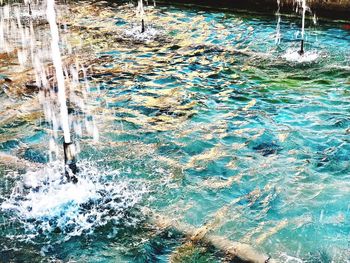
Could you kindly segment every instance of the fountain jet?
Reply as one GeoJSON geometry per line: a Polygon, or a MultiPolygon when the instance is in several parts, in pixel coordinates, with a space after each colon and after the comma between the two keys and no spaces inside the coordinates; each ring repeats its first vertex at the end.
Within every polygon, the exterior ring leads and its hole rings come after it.
{"type": "Polygon", "coordinates": [[[72,142],[66,143],[65,141],[63,145],[64,147],[64,151],[65,171],[65,175],[68,181],[70,182],[77,183],[78,181],[76,175],[78,172],[78,168],[76,164],[76,153],[74,144],[72,142]]]}
{"type": "Polygon", "coordinates": [[[298,51],[299,55],[303,55],[304,53],[304,43],[305,27],[305,20],[306,8],[307,8],[306,4],[306,0],[302,0],[301,4],[302,8],[302,21],[301,38],[301,48],[299,52],[298,51]]]}
{"type": "Polygon", "coordinates": [[[75,176],[78,171],[76,164],[76,158],[75,160],[76,153],[74,145],[71,140],[70,130],[69,125],[68,112],[65,87],[65,81],[63,71],[62,61],[59,44],[59,34],[56,19],[55,4],[55,0],[47,0],[47,19],[49,23],[51,35],[51,53],[56,75],[58,92],[58,96],[60,105],[60,110],[61,124],[64,136],[64,148],[65,170],[65,175],[68,181],[75,183],[78,181],[77,177],[75,176]]]}
{"type": "Polygon", "coordinates": [[[139,0],[138,3],[137,9],[137,13],[141,18],[141,33],[144,33],[145,31],[144,15],[144,11],[143,0],[139,0]]]}
{"type": "Polygon", "coordinates": [[[277,6],[278,8],[276,12],[277,20],[276,33],[275,42],[276,44],[280,44],[281,38],[281,27],[280,29],[281,20],[280,5],[281,7],[280,2],[280,0],[277,0],[277,6]]]}

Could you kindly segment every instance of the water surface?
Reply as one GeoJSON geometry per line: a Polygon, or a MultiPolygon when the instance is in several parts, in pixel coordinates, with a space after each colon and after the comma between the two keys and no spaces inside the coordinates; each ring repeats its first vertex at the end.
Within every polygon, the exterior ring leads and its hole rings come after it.
{"type": "MultiPolygon", "coordinates": [[[[340,24],[319,22],[317,26],[307,25],[305,49],[316,53],[318,58],[310,62],[287,61],[284,57],[288,49],[299,50],[298,36],[300,21],[292,18],[281,18],[281,44],[275,45],[276,18],[171,6],[146,9],[146,34],[139,34],[139,21],[134,15],[134,7],[118,3],[107,9],[102,5],[95,9],[76,5],[71,25],[72,35],[78,35],[91,44],[84,55],[96,58],[89,76],[90,105],[99,130],[100,140],[97,144],[88,138],[81,138],[81,154],[82,166],[88,162],[102,172],[95,171],[97,179],[92,180],[89,175],[84,177],[100,187],[120,187],[123,181],[128,183],[124,193],[135,197],[120,217],[106,216],[102,219],[92,218],[92,227],[81,230],[76,213],[66,220],[75,219],[70,228],[60,228],[57,223],[70,208],[81,206],[77,214],[86,215],[84,202],[61,207],[56,216],[23,218],[17,211],[1,210],[1,243],[6,244],[1,251],[1,258],[6,261],[30,258],[34,261],[56,260],[86,262],[168,262],[169,258],[183,262],[222,262],[223,258],[214,251],[200,247],[186,249],[186,242],[181,233],[157,233],[141,212],[144,207],[198,227],[216,220],[210,232],[232,240],[248,243],[283,262],[348,262],[349,258],[350,135],[350,59],[349,54],[350,32],[342,29],[340,24]],[[37,232],[50,220],[57,222],[48,231],[37,232]],[[173,256],[183,250],[187,251],[180,260],[173,256]],[[225,214],[217,213],[225,207],[225,214]]],[[[17,115],[12,123],[0,125],[1,139],[0,150],[9,154],[14,154],[29,161],[46,163],[45,151],[47,128],[39,119],[22,121],[17,115]]],[[[0,200],[3,204],[8,198],[16,182],[22,180],[20,175],[8,168],[1,168],[3,195],[0,200]]],[[[96,200],[96,205],[106,205],[106,200],[97,195],[98,191],[88,198],[96,200]]],[[[112,215],[116,207],[105,207],[112,215]]],[[[1,101],[8,103],[8,99],[1,93],[1,101]]]]}

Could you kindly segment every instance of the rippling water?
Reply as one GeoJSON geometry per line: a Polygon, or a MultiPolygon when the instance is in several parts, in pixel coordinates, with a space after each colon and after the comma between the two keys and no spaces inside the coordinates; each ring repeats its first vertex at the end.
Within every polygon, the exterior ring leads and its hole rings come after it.
{"type": "MultiPolygon", "coordinates": [[[[90,76],[90,102],[100,135],[100,143],[82,137],[80,158],[108,171],[118,171],[119,177],[109,177],[109,187],[120,187],[117,180],[126,180],[134,191],[138,209],[146,206],[171,218],[175,218],[199,228],[212,221],[210,232],[235,241],[246,242],[284,262],[349,262],[350,223],[349,202],[350,194],[350,76],[350,32],[342,29],[340,24],[329,22],[307,27],[305,49],[316,56],[311,60],[286,60],[286,53],[298,50],[299,19],[281,18],[281,44],[275,45],[276,18],[180,7],[159,7],[146,9],[146,32],[141,35],[133,6],[119,3],[108,8],[102,5],[93,7],[85,3],[74,7],[67,27],[72,31],[72,42],[78,36],[85,39],[84,56],[93,60],[90,76]],[[138,188],[141,181],[147,188],[147,192],[138,188]]],[[[35,257],[39,260],[57,259],[83,262],[166,262],[180,251],[185,242],[182,235],[158,233],[136,212],[134,216],[136,224],[120,223],[113,227],[113,216],[105,216],[107,222],[87,233],[83,231],[67,240],[67,229],[49,235],[33,234],[36,224],[26,224],[16,219],[16,214],[2,210],[1,243],[7,245],[0,251],[3,259],[35,257]]],[[[10,124],[0,123],[1,141],[0,150],[34,162],[46,163],[45,148],[46,129],[44,124],[36,118],[28,120],[15,117],[10,124]]],[[[179,262],[219,262],[223,260],[214,252],[200,247],[188,250],[179,262]]],[[[9,195],[19,181],[9,167],[0,171],[5,180],[0,184],[5,193],[1,203],[26,202],[9,195]]],[[[94,189],[92,196],[105,206],[105,200],[94,189]]],[[[10,104],[3,93],[0,100],[10,104]]],[[[99,187],[101,182],[95,179],[93,183],[99,187]]],[[[114,207],[106,211],[119,211],[114,207]]]]}

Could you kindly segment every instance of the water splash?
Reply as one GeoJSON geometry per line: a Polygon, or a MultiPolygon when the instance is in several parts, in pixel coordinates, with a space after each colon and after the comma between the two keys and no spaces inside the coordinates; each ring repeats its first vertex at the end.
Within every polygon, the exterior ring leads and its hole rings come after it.
{"type": "MultiPolygon", "coordinates": [[[[132,41],[141,42],[150,42],[154,40],[158,37],[161,36],[161,31],[153,27],[149,24],[146,25],[145,22],[146,19],[144,5],[143,0],[139,0],[138,3],[136,10],[136,15],[139,20],[141,20],[141,24],[135,23],[130,26],[132,27],[126,28],[122,34],[124,38],[134,40],[132,41]]],[[[154,0],[153,2],[154,6],[156,5],[154,0]]],[[[148,1],[146,1],[147,6],[148,5],[148,1]]]]}
{"type": "Polygon", "coordinates": [[[116,224],[121,220],[125,220],[130,224],[136,224],[137,218],[128,218],[130,210],[136,206],[142,199],[142,197],[147,191],[145,184],[140,181],[120,179],[119,171],[103,171],[90,162],[85,161],[80,164],[81,170],[79,174],[79,181],[77,184],[67,183],[62,176],[63,172],[62,166],[57,163],[51,163],[39,170],[27,172],[16,184],[10,196],[1,204],[1,210],[12,216],[9,221],[14,221],[20,223],[24,230],[26,239],[33,239],[33,237],[45,236],[49,237],[55,233],[60,233],[64,234],[63,239],[67,240],[74,236],[93,233],[96,228],[111,223],[116,224]]]}
{"type": "Polygon", "coordinates": [[[286,60],[286,61],[300,63],[308,63],[316,61],[320,56],[320,52],[314,51],[307,51],[302,55],[299,54],[300,50],[298,49],[291,48],[287,49],[286,53],[282,55],[282,58],[286,60]]]}
{"type": "Polygon", "coordinates": [[[146,26],[145,29],[144,33],[140,31],[140,26],[137,24],[133,24],[132,26],[124,31],[124,37],[131,40],[139,42],[150,42],[156,39],[162,35],[161,31],[157,29],[150,26],[146,26]]]}
{"type": "MultiPolygon", "coordinates": [[[[302,21],[301,29],[300,33],[301,37],[301,45],[299,50],[288,49],[284,55],[281,57],[291,62],[306,63],[312,62],[318,59],[319,55],[319,52],[315,51],[309,51],[305,52],[304,50],[305,32],[305,19],[306,13],[307,11],[311,13],[311,9],[307,6],[306,1],[307,0],[296,0],[297,7],[296,8],[296,12],[299,12],[299,9],[301,9],[302,21]]],[[[314,15],[314,23],[316,23],[316,20],[314,15]]]]}
{"type": "Polygon", "coordinates": [[[287,253],[282,253],[281,256],[281,260],[286,263],[302,263],[305,262],[301,259],[300,258],[291,256],[286,254],[287,253]]]}

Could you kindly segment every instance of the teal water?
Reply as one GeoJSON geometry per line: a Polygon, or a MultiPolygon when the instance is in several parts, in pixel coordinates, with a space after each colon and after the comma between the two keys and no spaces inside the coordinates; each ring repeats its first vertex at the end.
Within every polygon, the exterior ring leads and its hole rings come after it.
{"type": "MultiPolygon", "coordinates": [[[[307,27],[306,50],[317,53],[316,60],[309,62],[288,61],[283,57],[288,49],[298,49],[297,35],[301,21],[282,17],[280,45],[275,44],[276,18],[180,7],[158,7],[151,11],[151,24],[146,24],[153,35],[145,40],[134,29],[136,20],[127,21],[126,17],[134,11],[129,7],[113,8],[116,32],[128,32],[122,41],[117,40],[107,49],[96,53],[98,68],[90,77],[90,96],[96,98],[94,115],[100,135],[100,143],[92,143],[88,138],[81,138],[82,151],[80,157],[84,166],[88,160],[97,170],[98,178],[93,180],[94,174],[81,176],[99,186],[108,185],[108,191],[115,197],[115,189],[122,188],[119,200],[133,203],[117,214],[115,206],[108,206],[109,201],[99,196],[90,197],[105,211],[101,220],[92,215],[90,228],[82,228],[77,215],[90,215],[90,208],[74,202],[60,208],[55,215],[27,218],[15,211],[1,210],[1,261],[35,262],[55,260],[85,262],[167,262],[186,241],[181,233],[155,230],[142,213],[142,208],[146,207],[199,228],[209,222],[216,221],[210,232],[231,240],[248,243],[283,262],[348,262],[350,257],[350,214],[349,210],[350,186],[350,51],[350,32],[342,29],[342,24],[329,22],[307,27]],[[66,228],[56,223],[62,219],[70,222],[66,228]],[[72,212],[71,218],[64,217],[65,211],[72,212]],[[137,196],[137,200],[130,198],[123,199],[125,195],[137,196]],[[225,212],[219,215],[218,211],[224,208],[225,212]],[[50,228],[43,227],[49,221],[50,228]],[[124,181],[128,186],[119,185],[124,181]]],[[[18,121],[0,127],[1,134],[13,134],[1,141],[0,150],[34,162],[47,163],[47,157],[44,150],[47,136],[43,122],[18,121]]],[[[185,256],[179,262],[223,262],[224,258],[214,250],[199,246],[185,256]]],[[[6,203],[16,182],[21,180],[21,174],[12,176],[11,168],[1,168],[2,203],[6,203]]]]}

